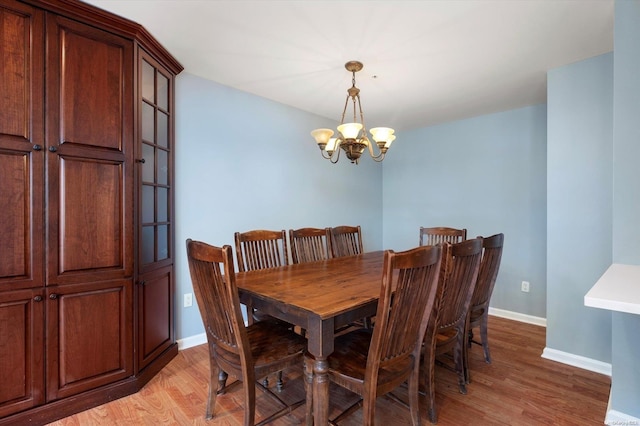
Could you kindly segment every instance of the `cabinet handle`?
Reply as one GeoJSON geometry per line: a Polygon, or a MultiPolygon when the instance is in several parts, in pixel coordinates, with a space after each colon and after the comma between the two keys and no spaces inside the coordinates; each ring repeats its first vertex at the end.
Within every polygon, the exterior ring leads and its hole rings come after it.
{"type": "Polygon", "coordinates": [[[144,158],[140,159],[136,159],[136,162],[144,164],[146,162],[144,158]]]}
{"type": "Polygon", "coordinates": [[[41,295],[36,295],[38,296],[35,296],[33,300],[37,302],[41,302],[43,299],[41,295]]]}
{"type": "Polygon", "coordinates": [[[50,294],[49,298],[52,300],[53,300],[57,299],[58,295],[54,293],[50,294]]]}
{"type": "Polygon", "coordinates": [[[146,281],[142,280],[144,281],[140,281],[137,283],[141,286],[144,286],[146,283],[146,281]]]}
{"type": "Polygon", "coordinates": [[[57,150],[58,149],[54,146],[51,146],[47,149],[51,152],[56,152],[57,150]]]}
{"type": "Polygon", "coordinates": [[[42,146],[38,144],[34,144],[36,145],[33,145],[33,150],[36,151],[40,151],[42,150],[42,146]]]}

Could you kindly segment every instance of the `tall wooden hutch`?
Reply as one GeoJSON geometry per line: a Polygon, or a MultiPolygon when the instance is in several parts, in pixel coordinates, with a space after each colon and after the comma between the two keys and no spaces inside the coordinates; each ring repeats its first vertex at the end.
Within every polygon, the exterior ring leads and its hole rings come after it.
{"type": "Polygon", "coordinates": [[[45,423],[137,391],[178,353],[174,333],[174,193],[173,159],[174,145],[174,79],[183,67],[140,25],[76,0],[0,0],[0,424],[45,423]]]}

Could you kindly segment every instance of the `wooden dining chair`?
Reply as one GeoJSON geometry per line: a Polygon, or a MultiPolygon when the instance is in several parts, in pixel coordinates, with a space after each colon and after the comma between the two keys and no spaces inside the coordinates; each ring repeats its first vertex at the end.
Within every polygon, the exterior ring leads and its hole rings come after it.
{"type": "Polygon", "coordinates": [[[363,253],[363,246],[361,228],[358,224],[358,226],[340,226],[331,228],[331,245],[333,257],[351,256],[363,253]]]}
{"type": "Polygon", "coordinates": [[[294,264],[319,261],[328,259],[332,257],[331,248],[331,241],[330,228],[302,228],[294,230],[289,230],[289,245],[291,250],[292,262],[294,264]]]}
{"type": "MultiPolygon", "coordinates": [[[[333,352],[327,359],[329,380],[359,395],[361,399],[333,420],[333,425],[363,405],[363,425],[374,425],[376,398],[392,391],[408,380],[408,395],[412,424],[420,425],[418,400],[421,346],[436,297],[441,258],[441,248],[437,246],[427,246],[396,253],[390,250],[385,251],[381,287],[376,316],[376,323],[374,329],[361,329],[336,338],[333,352]]],[[[314,360],[308,353],[305,357],[305,383],[309,395],[314,360]]],[[[312,401],[308,396],[307,403],[308,415],[312,401]]]]}
{"type": "MultiPolygon", "coordinates": [[[[289,264],[289,257],[285,230],[278,231],[272,230],[252,230],[245,232],[235,232],[234,237],[236,248],[236,254],[239,272],[243,272],[283,266],[289,264]]],[[[270,319],[267,315],[256,312],[252,305],[247,305],[247,319],[250,326],[254,321],[270,319]]]]}
{"type": "Polygon", "coordinates": [[[482,238],[476,238],[455,244],[442,243],[443,250],[439,289],[438,308],[433,311],[424,340],[422,368],[425,372],[425,379],[429,417],[432,423],[437,423],[437,416],[435,404],[435,371],[436,357],[443,354],[452,353],[454,362],[441,364],[457,373],[460,393],[466,394],[466,376],[465,371],[467,348],[466,325],[470,304],[477,278],[482,254],[482,238]]]}
{"type": "Polygon", "coordinates": [[[420,227],[420,236],[419,245],[434,245],[446,242],[453,244],[458,243],[467,239],[467,232],[466,228],[460,229],[445,227],[420,227]]]}
{"type": "Polygon", "coordinates": [[[283,266],[289,264],[289,257],[285,230],[278,231],[272,230],[252,230],[245,232],[236,232],[234,235],[238,265],[238,270],[242,272],[262,269],[283,266]]]}
{"type": "Polygon", "coordinates": [[[304,351],[307,345],[306,340],[281,324],[268,321],[261,322],[245,327],[242,316],[235,276],[231,246],[215,247],[205,243],[188,239],[186,245],[189,268],[195,295],[206,333],[209,351],[210,377],[206,414],[206,420],[213,418],[217,395],[227,389],[226,374],[230,374],[243,384],[245,401],[244,412],[244,426],[253,426],[255,421],[256,384],[285,407],[258,424],[265,424],[289,412],[303,404],[304,400],[288,405],[267,388],[263,388],[256,380],[269,374],[293,367],[302,367],[304,351]]]}
{"type": "MultiPolygon", "coordinates": [[[[488,333],[488,317],[490,301],[497,277],[501,261],[504,242],[504,234],[500,233],[489,237],[483,238],[483,253],[476,284],[471,301],[469,312],[469,318],[467,327],[468,347],[473,343],[482,345],[486,362],[491,364],[491,359],[487,337],[488,333]],[[480,341],[473,340],[473,329],[477,327],[480,329],[480,341]]],[[[467,383],[470,381],[468,363],[465,367],[467,383]]]]}

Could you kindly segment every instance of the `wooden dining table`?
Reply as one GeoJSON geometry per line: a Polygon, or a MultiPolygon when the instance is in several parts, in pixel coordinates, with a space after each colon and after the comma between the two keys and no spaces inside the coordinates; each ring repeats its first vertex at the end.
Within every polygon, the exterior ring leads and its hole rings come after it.
{"type": "Polygon", "coordinates": [[[334,330],[360,319],[375,315],[380,292],[383,262],[383,250],[358,255],[260,270],[237,273],[236,280],[241,303],[250,304],[258,310],[277,318],[305,329],[308,340],[308,352],[314,357],[313,374],[313,419],[307,418],[307,424],[328,425],[329,400],[328,357],[334,350],[334,330]]]}

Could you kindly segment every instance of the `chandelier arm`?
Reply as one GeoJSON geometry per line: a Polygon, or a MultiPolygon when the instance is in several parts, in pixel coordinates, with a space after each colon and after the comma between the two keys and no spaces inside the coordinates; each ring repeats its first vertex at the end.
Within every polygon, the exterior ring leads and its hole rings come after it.
{"type": "Polygon", "coordinates": [[[341,148],[340,150],[339,146],[340,148],[340,142],[339,140],[336,144],[336,148],[332,155],[329,159],[332,164],[336,164],[338,162],[340,155],[341,148]],[[335,160],[334,162],[333,157],[335,154],[335,160]],[[336,153],[337,150],[337,155],[336,153]]]}
{"type": "Polygon", "coordinates": [[[372,145],[374,145],[373,144],[370,140],[368,144],[367,144],[370,155],[374,161],[379,162],[381,162],[384,158],[385,153],[384,153],[380,150],[379,149],[379,154],[375,155],[374,152],[372,145]]]}

